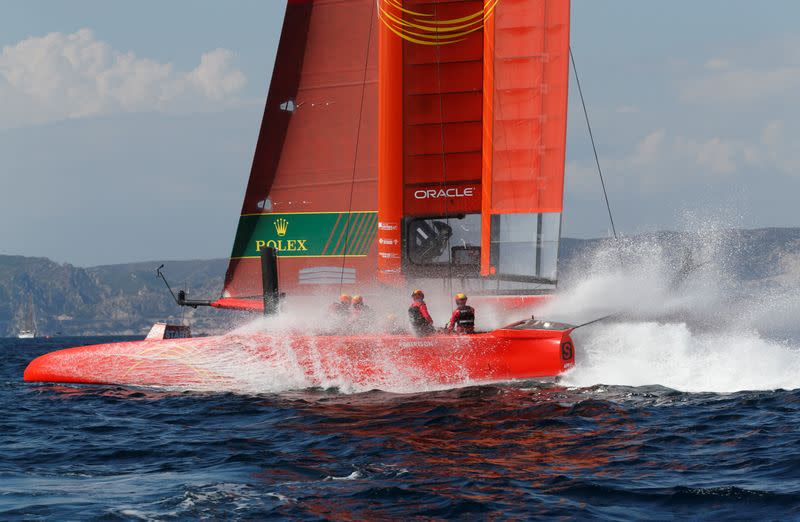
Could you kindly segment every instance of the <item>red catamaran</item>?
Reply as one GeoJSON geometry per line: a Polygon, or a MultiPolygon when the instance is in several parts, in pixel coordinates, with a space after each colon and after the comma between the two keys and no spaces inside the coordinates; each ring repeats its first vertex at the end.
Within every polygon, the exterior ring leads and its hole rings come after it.
{"type": "MultiPolygon", "coordinates": [[[[555,284],[563,194],[569,45],[569,0],[289,0],[256,150],[221,299],[210,302],[188,301],[184,304],[258,311],[270,307],[261,259],[265,248],[278,254],[277,286],[288,296],[284,307],[349,291],[404,300],[412,288],[422,287],[450,300],[454,289],[467,292],[482,316],[508,321],[527,315],[555,284]]],[[[332,335],[301,333],[230,334],[218,337],[120,343],[65,349],[34,359],[23,376],[29,381],[195,386],[236,377],[211,363],[243,349],[256,359],[274,364],[279,343],[311,387],[339,380],[379,387],[391,374],[435,384],[557,376],[575,363],[570,326],[528,319],[472,336],[440,335],[419,338],[407,333],[355,333],[332,335]]]]}

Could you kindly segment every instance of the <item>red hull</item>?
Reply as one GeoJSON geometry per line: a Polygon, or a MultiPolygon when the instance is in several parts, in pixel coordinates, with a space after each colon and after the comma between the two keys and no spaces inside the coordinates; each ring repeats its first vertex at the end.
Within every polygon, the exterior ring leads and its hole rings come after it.
{"type": "Polygon", "coordinates": [[[389,390],[530,378],[553,378],[574,365],[574,351],[568,330],[530,330],[509,328],[470,336],[449,336],[414,337],[405,335],[319,336],[298,335],[232,334],[218,337],[118,343],[64,349],[38,357],[29,364],[24,373],[25,381],[45,382],[163,386],[193,389],[253,388],[260,381],[266,390],[272,390],[270,380],[280,378],[288,388],[348,386],[389,390]]]}

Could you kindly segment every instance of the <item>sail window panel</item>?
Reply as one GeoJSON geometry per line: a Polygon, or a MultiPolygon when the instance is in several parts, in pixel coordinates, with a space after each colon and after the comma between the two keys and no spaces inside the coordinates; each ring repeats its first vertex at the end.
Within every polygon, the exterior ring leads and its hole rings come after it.
{"type": "Polygon", "coordinates": [[[522,214],[505,214],[492,216],[491,225],[491,250],[492,264],[495,268],[498,277],[509,276],[538,278],[552,280],[557,279],[557,266],[558,242],[560,230],[560,213],[526,213],[522,214]]]}
{"type": "Polygon", "coordinates": [[[474,151],[448,155],[445,161],[439,154],[410,156],[405,159],[404,166],[404,180],[407,185],[416,184],[445,183],[466,181],[480,183],[481,178],[482,156],[480,151],[474,151]]]}
{"type": "Polygon", "coordinates": [[[412,219],[408,221],[406,228],[406,244],[408,259],[415,265],[447,265],[451,263],[455,266],[472,266],[475,272],[479,263],[479,257],[474,254],[480,251],[481,229],[481,219],[480,214],[469,214],[456,218],[440,218],[412,219]]]}
{"type": "Polygon", "coordinates": [[[417,65],[406,68],[404,76],[405,95],[432,94],[443,92],[458,92],[481,91],[483,78],[482,68],[480,62],[466,62],[462,63],[456,63],[417,65]]]}
{"type": "Polygon", "coordinates": [[[481,150],[482,140],[482,125],[478,122],[467,122],[465,123],[452,123],[428,125],[421,125],[410,127],[406,127],[404,135],[404,147],[406,156],[416,155],[461,153],[481,150]]]}
{"type": "Polygon", "coordinates": [[[482,96],[480,92],[471,92],[469,93],[452,93],[409,96],[405,98],[405,120],[407,125],[430,124],[438,124],[442,122],[464,122],[469,121],[480,122],[482,117],[482,96]]]}

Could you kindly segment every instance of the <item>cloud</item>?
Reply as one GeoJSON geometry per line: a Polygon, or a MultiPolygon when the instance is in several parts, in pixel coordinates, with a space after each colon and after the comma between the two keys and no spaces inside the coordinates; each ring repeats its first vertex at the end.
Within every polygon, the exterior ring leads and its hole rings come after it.
{"type": "Polygon", "coordinates": [[[659,161],[662,155],[666,133],[665,129],[658,129],[648,135],[639,142],[633,154],[627,159],[627,163],[634,167],[650,166],[659,161]]]}
{"type": "Polygon", "coordinates": [[[693,160],[695,164],[704,171],[714,174],[731,174],[737,170],[735,152],[737,149],[733,144],[718,137],[714,137],[704,142],[699,142],[691,140],[687,141],[681,140],[677,143],[685,145],[686,156],[693,160]]]}
{"type": "Polygon", "coordinates": [[[757,42],[747,42],[735,48],[729,48],[723,56],[709,56],[702,65],[685,66],[681,74],[684,78],[679,84],[679,96],[681,101],[692,104],[736,104],[738,108],[742,104],[767,103],[782,99],[789,103],[793,103],[800,84],[800,69],[797,51],[800,46],[800,38],[796,35],[784,35],[757,42]]]}
{"type": "Polygon", "coordinates": [[[738,103],[765,100],[775,97],[783,97],[789,94],[793,94],[800,86],[800,67],[788,66],[780,66],[770,69],[760,69],[747,67],[718,70],[690,81],[682,88],[681,99],[688,102],[738,103]]]}
{"type": "Polygon", "coordinates": [[[0,128],[22,127],[61,120],[128,112],[159,112],[204,110],[213,109],[236,100],[246,83],[245,75],[233,66],[234,54],[224,49],[217,49],[201,55],[199,66],[189,72],[176,71],[172,64],[139,57],[132,53],[115,50],[108,43],[97,40],[89,29],[82,29],[72,34],[51,33],[41,37],[32,37],[3,48],[0,57],[0,128]]]}

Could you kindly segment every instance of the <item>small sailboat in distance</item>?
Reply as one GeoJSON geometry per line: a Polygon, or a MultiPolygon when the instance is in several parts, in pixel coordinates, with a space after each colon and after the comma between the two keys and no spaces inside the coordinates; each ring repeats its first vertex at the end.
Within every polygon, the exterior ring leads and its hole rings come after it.
{"type": "Polygon", "coordinates": [[[37,330],[33,300],[32,296],[29,296],[29,300],[26,307],[23,322],[17,336],[20,339],[32,339],[36,337],[37,330]]]}
{"type": "Polygon", "coordinates": [[[434,307],[449,307],[454,292],[467,292],[478,310],[478,328],[490,315],[497,324],[472,335],[438,334],[418,337],[397,322],[389,328],[241,332],[199,339],[152,340],[72,348],[47,354],[29,363],[24,380],[199,387],[236,382],[240,355],[268,369],[291,365],[303,376],[302,386],[344,382],[381,388],[394,379],[437,385],[529,378],[554,378],[574,365],[573,326],[533,319],[530,313],[555,289],[563,197],[569,48],[569,0],[289,0],[255,154],[221,298],[211,301],[193,301],[180,294],[180,304],[266,312],[304,310],[346,292],[363,294],[398,317],[405,315],[406,300],[414,288],[425,288],[434,307]]]}

